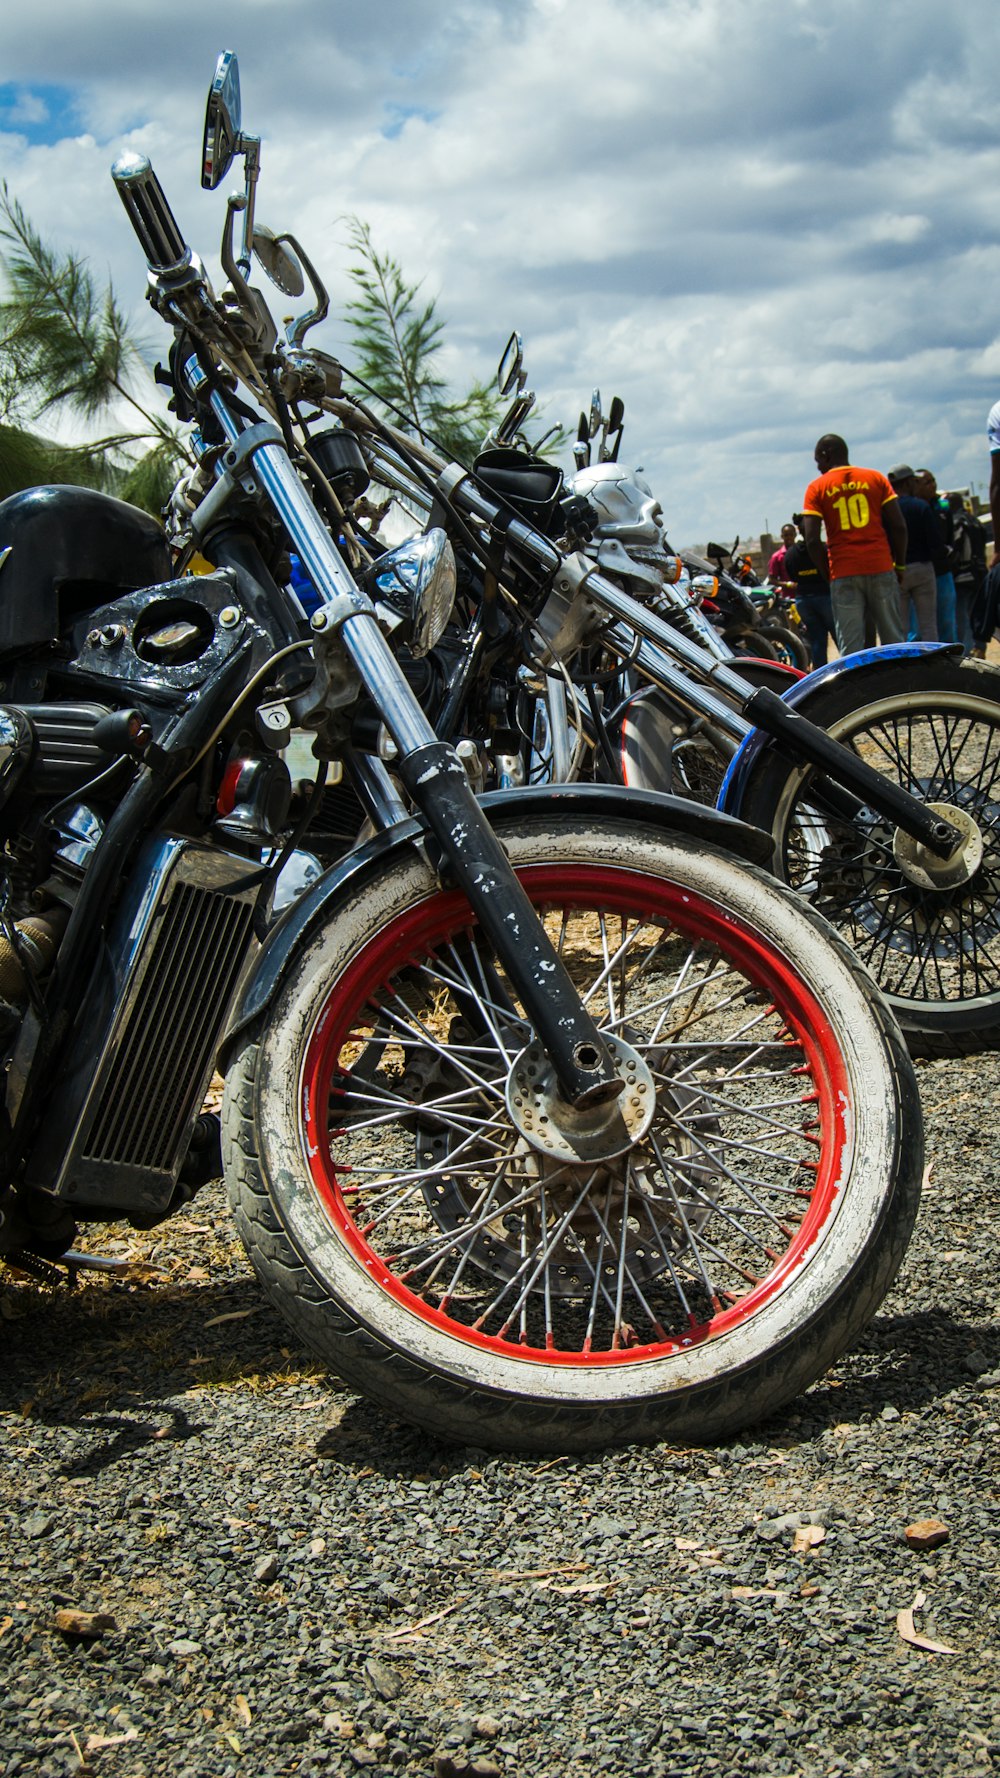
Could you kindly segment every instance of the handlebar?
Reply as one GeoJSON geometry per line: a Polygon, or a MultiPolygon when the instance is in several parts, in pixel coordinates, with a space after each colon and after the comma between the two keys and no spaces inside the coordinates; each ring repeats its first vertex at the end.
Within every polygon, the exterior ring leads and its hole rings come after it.
{"type": "Polygon", "coordinates": [[[175,276],[188,270],[192,263],[192,250],[185,242],[148,157],[129,152],[118,158],[112,168],[112,177],[143,250],[150,270],[162,276],[175,276]]]}

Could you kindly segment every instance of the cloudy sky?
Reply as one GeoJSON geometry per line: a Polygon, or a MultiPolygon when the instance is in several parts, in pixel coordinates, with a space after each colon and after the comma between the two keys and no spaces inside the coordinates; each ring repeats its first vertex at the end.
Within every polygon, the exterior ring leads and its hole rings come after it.
{"type": "Polygon", "coordinates": [[[56,245],[81,251],[140,312],[144,269],[107,171],[124,146],[149,153],[188,238],[212,262],[227,190],[205,194],[197,181],[205,93],[221,48],[239,52],[245,128],[263,137],[258,219],[296,232],[328,278],[334,304],[322,344],[346,353],[348,336],[335,318],[347,295],[344,217],[359,214],[412,278],[423,277],[448,325],[444,371],[458,388],[490,375],[511,327],[523,332],[530,379],[552,418],[572,426],[593,385],[626,401],[624,460],[643,464],[662,500],[675,544],[773,529],[800,503],[819,433],[842,432],[856,460],[885,468],[898,459],[933,466],[943,487],[988,482],[985,414],[1000,394],[1000,120],[996,76],[1000,10],[994,0],[840,0],[834,9],[800,0],[322,0],[175,0],[165,9],[143,0],[32,0],[5,13],[0,101],[0,170],[36,224],[56,245]]]}

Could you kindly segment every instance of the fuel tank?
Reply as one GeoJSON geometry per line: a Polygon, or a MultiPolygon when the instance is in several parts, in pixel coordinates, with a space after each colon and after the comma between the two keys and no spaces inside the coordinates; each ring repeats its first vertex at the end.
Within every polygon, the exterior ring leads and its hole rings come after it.
{"type": "Polygon", "coordinates": [[[57,640],[68,623],[124,592],[170,580],[173,566],[162,527],[148,513],[93,489],[62,485],[36,487],[0,501],[0,660],[57,640]]]}

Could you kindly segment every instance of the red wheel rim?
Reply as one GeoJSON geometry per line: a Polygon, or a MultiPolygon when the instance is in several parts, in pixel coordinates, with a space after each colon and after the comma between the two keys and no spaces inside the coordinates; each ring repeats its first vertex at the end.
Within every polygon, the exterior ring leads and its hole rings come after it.
{"type": "MultiPolygon", "coordinates": [[[[418,903],[372,934],[356,953],[323,1006],[307,1046],[300,1081],[305,1160],[315,1192],[340,1240],[383,1291],[430,1326],[474,1347],[546,1365],[609,1365],[640,1362],[684,1351],[747,1323],[800,1271],[835,1212],[853,1145],[850,1080],[841,1046],[812,989],[792,961],[706,896],[641,872],[575,863],[531,865],[517,873],[536,906],[596,919],[596,909],[613,918],[644,913],[646,926],[721,955],[766,1010],[758,1016],[780,1035],[760,1040],[764,1050],[787,1052],[787,1068],[768,1077],[794,1088],[801,1108],[794,1165],[781,1189],[793,1208],[781,1218],[784,1245],[767,1244],[768,1265],[739,1292],[713,1292],[711,1312],[687,1313],[685,1326],[636,1334],[624,1344],[560,1346],[557,1340],[494,1332],[456,1318],[450,1301],[432,1301],[405,1276],[406,1267],[372,1237],[368,1189],[354,1180],[354,1165],[330,1154],[339,1133],[329,1118],[330,1095],[350,1096],[354,1075],[338,1066],[373,1008],[392,995],[399,971],[417,960],[436,959],[450,942],[475,930],[467,902],[459,893],[441,893],[418,903]]],[[[792,1115],[784,1098],[764,1101],[761,1129],[792,1115]]],[[[627,1229],[617,1237],[620,1270],[631,1272],[627,1229]]],[[[596,1297],[601,1266],[591,1259],[596,1297]]],[[[698,1085],[710,1100],[724,1096],[698,1085]]],[[[459,1234],[451,1253],[462,1250],[459,1234]]],[[[554,1260],[543,1262],[547,1277],[554,1260]]]]}

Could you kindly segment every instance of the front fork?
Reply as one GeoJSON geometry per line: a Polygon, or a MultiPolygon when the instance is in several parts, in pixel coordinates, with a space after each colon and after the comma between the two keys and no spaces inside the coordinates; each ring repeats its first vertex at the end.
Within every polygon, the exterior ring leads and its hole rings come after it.
{"type": "MultiPolygon", "coordinates": [[[[400,777],[440,849],[444,875],[466,894],[479,924],[488,935],[520,999],[534,1035],[541,1041],[566,1100],[578,1107],[616,1100],[623,1089],[612,1055],[578,993],[478,802],[455,750],[440,741],[404,677],[378,625],[374,605],[355,582],[303,488],[278,430],[266,424],[241,430],[222,393],[211,394],[210,403],[230,443],[221,460],[222,480],[262,487],[319,594],[322,603],[311,619],[318,668],[316,706],[300,713],[300,721],[321,723],[326,709],[353,696],[352,669],[374,701],[398,751],[400,777]]],[[[195,360],[185,368],[191,392],[197,394],[206,380],[195,360]]],[[[220,504],[219,485],[207,497],[213,520],[220,504]]]]}

